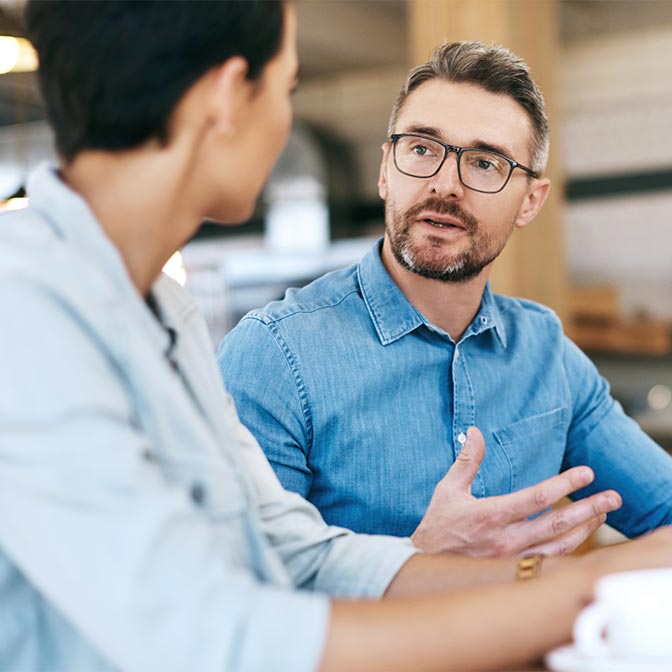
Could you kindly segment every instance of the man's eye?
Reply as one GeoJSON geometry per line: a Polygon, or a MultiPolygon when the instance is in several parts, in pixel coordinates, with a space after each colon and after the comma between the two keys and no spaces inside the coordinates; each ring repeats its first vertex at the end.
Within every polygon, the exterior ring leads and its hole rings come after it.
{"type": "Polygon", "coordinates": [[[422,145],[417,145],[412,148],[412,151],[417,155],[422,156],[426,155],[429,151],[427,147],[422,145]]]}
{"type": "Polygon", "coordinates": [[[503,168],[502,162],[498,161],[496,157],[485,155],[477,155],[469,155],[469,164],[475,169],[482,172],[501,172],[503,168]]]}

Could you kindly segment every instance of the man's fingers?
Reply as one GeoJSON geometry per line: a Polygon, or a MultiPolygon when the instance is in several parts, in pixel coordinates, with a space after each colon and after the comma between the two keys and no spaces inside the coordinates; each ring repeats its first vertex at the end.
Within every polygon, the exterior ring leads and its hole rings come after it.
{"type": "Polygon", "coordinates": [[[470,492],[472,483],[481,464],[485,451],[485,445],[483,437],[480,431],[475,427],[470,427],[467,431],[467,438],[455,462],[448,471],[440,484],[451,487],[449,488],[470,492]]]}
{"type": "Polygon", "coordinates": [[[589,467],[581,466],[572,468],[562,473],[545,480],[535,485],[507,495],[498,496],[498,507],[509,514],[510,522],[523,519],[549,508],[568,495],[590,484],[594,478],[594,473],[589,467]]]}
{"type": "Polygon", "coordinates": [[[595,519],[599,519],[611,511],[620,508],[622,501],[620,495],[614,491],[606,491],[593,495],[588,498],[567,504],[546,513],[531,520],[518,523],[515,530],[511,529],[512,536],[518,548],[538,547],[555,541],[559,549],[563,551],[564,540],[575,531],[577,539],[582,533],[584,540],[595,519]]]}
{"type": "Polygon", "coordinates": [[[594,532],[606,521],[606,513],[599,516],[594,517],[571,530],[564,535],[547,543],[525,549],[520,555],[540,554],[545,555],[566,555],[572,552],[577,548],[594,532]]]}

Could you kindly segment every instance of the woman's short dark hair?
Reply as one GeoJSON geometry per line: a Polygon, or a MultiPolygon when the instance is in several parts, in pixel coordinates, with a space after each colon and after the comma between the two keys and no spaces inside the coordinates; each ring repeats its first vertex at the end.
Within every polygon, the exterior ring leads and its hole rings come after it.
{"type": "Polygon", "coordinates": [[[48,118],[54,130],[58,152],[67,162],[83,149],[119,150],[135,147],[151,139],[166,144],[169,134],[168,124],[175,106],[187,90],[206,72],[237,54],[248,62],[247,79],[257,79],[264,67],[281,49],[284,20],[282,0],[28,0],[25,17],[27,33],[39,55],[39,78],[48,118]]]}

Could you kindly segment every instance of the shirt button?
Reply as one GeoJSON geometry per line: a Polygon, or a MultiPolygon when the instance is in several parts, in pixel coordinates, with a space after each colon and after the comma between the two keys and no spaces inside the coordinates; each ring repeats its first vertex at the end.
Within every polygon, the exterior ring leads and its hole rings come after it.
{"type": "Polygon", "coordinates": [[[480,319],[481,323],[483,324],[487,324],[488,320],[489,319],[485,316],[481,316],[480,319]]]}
{"type": "Polygon", "coordinates": [[[455,353],[454,355],[456,360],[460,358],[459,357],[460,352],[458,347],[455,348],[455,353]]]}
{"type": "Polygon", "coordinates": [[[200,483],[194,483],[191,488],[190,494],[192,501],[201,506],[205,500],[206,495],[206,491],[204,486],[200,483]]]}
{"type": "Polygon", "coordinates": [[[467,438],[465,433],[462,432],[458,434],[457,439],[457,440],[460,445],[464,445],[465,441],[466,443],[467,438]]]}

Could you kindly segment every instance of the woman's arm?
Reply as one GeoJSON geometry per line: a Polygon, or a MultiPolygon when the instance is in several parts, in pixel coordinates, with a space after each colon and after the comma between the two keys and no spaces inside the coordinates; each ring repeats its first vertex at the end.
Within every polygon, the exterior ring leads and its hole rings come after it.
{"type": "MultiPolygon", "coordinates": [[[[672,565],[672,528],[664,528],[641,540],[602,550],[581,558],[557,558],[554,570],[535,580],[459,591],[451,594],[420,597],[393,597],[400,592],[411,594],[414,582],[421,593],[440,576],[440,557],[415,556],[404,565],[388,590],[389,599],[370,604],[338,602],[333,605],[330,628],[320,670],[370,671],[379,669],[388,672],[399,670],[463,670],[504,668],[537,659],[552,648],[570,640],[572,624],[580,610],[591,601],[594,582],[603,574],[627,570],[672,565]],[[425,565],[433,578],[422,577],[425,565]]],[[[488,561],[499,564],[503,573],[507,566],[513,572],[512,560],[488,561]]],[[[445,558],[447,571],[455,571],[455,558],[445,558]]]]}

